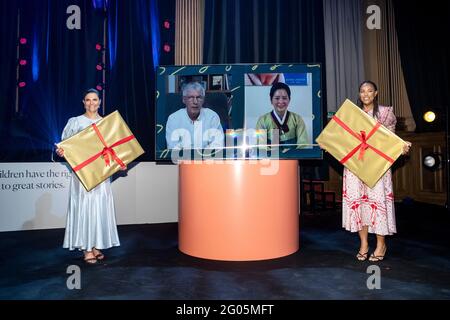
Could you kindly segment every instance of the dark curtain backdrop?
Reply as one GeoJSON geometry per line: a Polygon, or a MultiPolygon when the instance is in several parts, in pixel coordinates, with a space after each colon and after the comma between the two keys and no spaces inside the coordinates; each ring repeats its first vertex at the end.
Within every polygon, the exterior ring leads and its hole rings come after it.
{"type": "MultiPolygon", "coordinates": [[[[205,6],[204,63],[209,64],[238,63],[322,63],[322,103],[323,123],[326,123],[326,104],[325,53],[323,9],[322,0],[281,0],[277,1],[269,0],[207,0],[205,6]]],[[[316,160],[301,160],[302,177],[324,180],[328,179],[328,162],[316,160]]]]}
{"type": "Polygon", "coordinates": [[[417,126],[416,132],[445,130],[445,112],[450,108],[450,52],[448,42],[450,31],[450,1],[409,2],[394,0],[394,8],[399,48],[405,81],[412,112],[417,126]],[[432,124],[426,123],[422,117],[424,112],[433,107],[438,114],[437,121],[432,124]]]}
{"type": "Polygon", "coordinates": [[[204,63],[208,64],[229,63],[288,63],[325,62],[322,1],[312,0],[210,0],[205,3],[204,63]]]}
{"type": "MultiPolygon", "coordinates": [[[[12,1],[0,1],[0,12],[3,13],[0,22],[0,41],[2,48],[0,51],[0,130],[0,138],[4,138],[9,128],[9,122],[12,117],[14,110],[16,79],[16,54],[17,32],[14,32],[17,21],[17,11],[19,6],[18,2],[12,1]]],[[[2,139],[1,145],[2,147],[8,143],[2,139]]]]}
{"type": "Polygon", "coordinates": [[[87,88],[96,86],[102,79],[101,72],[96,70],[96,65],[101,59],[101,52],[96,51],[95,45],[102,42],[106,35],[106,85],[105,114],[118,109],[131,129],[135,134],[146,152],[139,160],[153,160],[154,138],[154,84],[155,66],[158,62],[160,54],[158,8],[163,5],[164,16],[174,20],[174,0],[136,0],[130,1],[116,0],[22,0],[20,1],[0,1],[0,39],[1,43],[0,58],[1,75],[0,80],[0,162],[29,161],[50,161],[53,152],[53,144],[60,141],[61,132],[69,117],[83,114],[82,95],[87,88]],[[27,37],[28,43],[21,48],[21,57],[28,59],[27,66],[21,68],[21,78],[26,80],[28,86],[20,89],[19,100],[19,112],[15,111],[17,18],[20,9],[20,36],[27,37]],[[66,12],[69,5],[78,5],[81,10],[81,30],[69,30],[66,26],[66,21],[69,16],[66,12]],[[104,29],[105,16],[107,19],[107,31],[105,36],[104,29]],[[170,10],[164,9],[169,5],[170,10]]]}
{"type": "MultiPolygon", "coordinates": [[[[53,142],[60,141],[61,131],[68,118],[83,113],[83,108],[81,102],[83,89],[95,82],[96,73],[95,66],[97,59],[95,52],[95,43],[100,36],[100,26],[97,11],[91,9],[91,1],[83,0],[68,0],[54,1],[42,0],[30,1],[22,0],[2,10],[1,22],[2,48],[0,55],[1,63],[7,66],[8,74],[6,78],[2,71],[0,81],[2,90],[7,98],[0,106],[2,112],[0,161],[50,161],[53,142]],[[19,36],[27,38],[27,44],[20,46],[20,57],[27,60],[26,66],[20,67],[20,79],[27,83],[26,87],[19,89],[18,113],[15,109],[16,69],[17,63],[16,54],[18,9],[20,13],[19,36]],[[70,30],[66,27],[67,11],[68,5],[78,5],[82,11],[81,30],[70,30]],[[9,38],[4,46],[4,36],[9,38]]],[[[2,6],[10,2],[2,1],[2,6]]]]}
{"type": "Polygon", "coordinates": [[[152,46],[152,24],[151,20],[154,16],[155,2],[144,0],[122,1],[110,1],[108,13],[109,29],[108,39],[109,49],[109,62],[107,96],[107,114],[118,109],[142,146],[146,153],[138,159],[141,161],[154,159],[154,79],[155,73],[152,46]]]}

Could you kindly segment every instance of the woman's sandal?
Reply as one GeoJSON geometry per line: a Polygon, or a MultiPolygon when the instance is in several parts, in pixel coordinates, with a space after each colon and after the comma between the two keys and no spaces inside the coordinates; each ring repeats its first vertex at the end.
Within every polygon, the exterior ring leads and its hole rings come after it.
{"type": "Polygon", "coordinates": [[[359,261],[363,261],[367,260],[368,256],[368,252],[369,252],[368,250],[367,252],[362,254],[363,253],[358,252],[358,255],[357,253],[356,257],[359,261]]]}
{"type": "Polygon", "coordinates": [[[104,254],[100,253],[96,255],[95,254],[95,258],[98,260],[103,260],[105,258],[104,254]]]}
{"type": "Polygon", "coordinates": [[[87,252],[84,252],[84,259],[83,259],[85,263],[90,264],[95,264],[97,263],[97,259],[95,255],[93,254],[95,253],[92,253],[92,257],[91,254],[91,252],[89,252],[88,256],[91,256],[91,257],[90,258],[86,258],[87,252]]]}
{"type": "Polygon", "coordinates": [[[375,256],[374,253],[372,253],[369,258],[369,261],[374,262],[378,262],[383,260],[385,256],[386,255],[381,255],[375,256]]]}
{"type": "Polygon", "coordinates": [[[104,254],[99,251],[99,250],[94,248],[94,250],[98,252],[99,253],[95,254],[95,258],[98,260],[103,260],[105,258],[104,254]]]}
{"type": "Polygon", "coordinates": [[[385,256],[387,249],[387,247],[384,251],[383,255],[374,255],[376,254],[372,253],[369,258],[369,261],[374,262],[378,262],[383,260],[385,256]]]}
{"type": "Polygon", "coordinates": [[[91,258],[84,258],[84,262],[88,264],[96,264],[97,262],[97,258],[93,257],[91,258]]]}

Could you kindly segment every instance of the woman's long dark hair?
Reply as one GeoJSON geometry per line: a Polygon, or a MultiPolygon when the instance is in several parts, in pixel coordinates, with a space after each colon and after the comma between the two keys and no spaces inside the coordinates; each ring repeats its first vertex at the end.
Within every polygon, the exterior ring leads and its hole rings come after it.
{"type": "MultiPolygon", "coordinates": [[[[369,80],[364,80],[359,86],[358,95],[357,104],[362,110],[364,106],[363,103],[360,98],[360,93],[359,95],[362,86],[368,84],[370,85],[375,89],[373,90],[378,91],[377,86],[374,82],[369,80]]],[[[373,110],[373,116],[374,118],[378,118],[379,108],[378,99],[378,95],[376,95],[373,102],[374,105],[373,110]]]]}

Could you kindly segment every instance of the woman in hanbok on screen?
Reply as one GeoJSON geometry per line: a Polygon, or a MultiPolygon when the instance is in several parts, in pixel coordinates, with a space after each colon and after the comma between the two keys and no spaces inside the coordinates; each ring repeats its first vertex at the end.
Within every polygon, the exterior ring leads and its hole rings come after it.
{"type": "Polygon", "coordinates": [[[301,116],[288,110],[291,97],[291,91],[288,85],[281,82],[277,82],[271,86],[269,95],[273,110],[259,117],[256,126],[256,130],[263,130],[265,131],[263,136],[258,139],[258,144],[285,145],[293,145],[299,148],[310,146],[304,121],[301,116]],[[278,133],[278,137],[274,136],[274,133],[278,133]]]}

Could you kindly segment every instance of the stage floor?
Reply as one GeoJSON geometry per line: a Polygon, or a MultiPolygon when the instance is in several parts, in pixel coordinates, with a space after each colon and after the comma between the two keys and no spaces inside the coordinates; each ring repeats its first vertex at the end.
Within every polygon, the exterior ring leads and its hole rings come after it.
{"type": "MultiPolygon", "coordinates": [[[[342,230],[340,211],[320,211],[314,214],[302,214],[300,218],[300,250],[290,256],[271,260],[251,262],[229,262],[198,259],[181,253],[178,249],[176,223],[145,225],[133,225],[119,226],[120,247],[104,251],[107,259],[93,266],[83,263],[80,252],[62,249],[64,230],[60,229],[0,233],[0,289],[0,299],[182,299],[257,299],[293,300],[302,299],[450,299],[450,213],[439,207],[417,203],[411,206],[397,205],[397,234],[388,238],[388,248],[385,260],[377,264],[380,268],[381,289],[368,289],[367,280],[373,274],[366,271],[372,262],[360,262],[355,259],[359,243],[357,234],[342,230]],[[65,284],[69,276],[66,272],[69,265],[78,265],[81,269],[81,289],[69,290],[65,284]]],[[[373,251],[375,243],[373,234],[370,245],[373,251]]]]}

